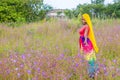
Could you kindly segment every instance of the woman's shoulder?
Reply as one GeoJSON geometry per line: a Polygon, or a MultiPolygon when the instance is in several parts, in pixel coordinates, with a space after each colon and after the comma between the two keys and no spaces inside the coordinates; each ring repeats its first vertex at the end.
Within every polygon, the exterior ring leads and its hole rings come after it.
{"type": "Polygon", "coordinates": [[[89,29],[89,27],[86,23],[86,25],[84,25],[84,28],[89,29]]]}

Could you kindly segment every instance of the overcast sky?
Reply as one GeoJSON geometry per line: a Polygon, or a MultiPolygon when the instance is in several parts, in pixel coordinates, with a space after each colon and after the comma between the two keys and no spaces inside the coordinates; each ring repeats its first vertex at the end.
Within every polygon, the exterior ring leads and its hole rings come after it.
{"type": "MultiPolygon", "coordinates": [[[[77,7],[77,5],[86,3],[90,3],[92,1],[90,0],[44,0],[44,3],[52,6],[53,8],[58,9],[72,9],[77,7]]],[[[113,3],[113,0],[105,0],[105,4],[109,3],[113,3]]]]}

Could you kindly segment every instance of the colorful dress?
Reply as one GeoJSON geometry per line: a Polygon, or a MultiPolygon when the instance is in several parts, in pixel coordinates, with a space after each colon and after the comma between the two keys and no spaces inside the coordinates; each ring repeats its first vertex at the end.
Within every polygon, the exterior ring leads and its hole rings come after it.
{"type": "Polygon", "coordinates": [[[84,43],[85,37],[84,38],[85,30],[88,29],[88,33],[86,34],[89,34],[90,28],[89,30],[89,26],[85,25],[80,29],[79,34],[80,34],[79,43],[81,51],[84,53],[84,57],[86,61],[87,59],[88,63],[88,72],[90,77],[94,76],[92,77],[94,77],[96,69],[97,69],[97,65],[95,64],[96,60],[96,58],[94,48],[92,43],[90,39],[88,37],[87,40],[87,44],[89,45],[87,45],[84,43]]]}

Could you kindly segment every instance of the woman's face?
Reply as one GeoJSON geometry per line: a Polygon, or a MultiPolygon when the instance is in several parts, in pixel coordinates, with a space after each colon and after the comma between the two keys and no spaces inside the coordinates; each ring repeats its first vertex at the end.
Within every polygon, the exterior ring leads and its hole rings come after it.
{"type": "Polygon", "coordinates": [[[83,25],[87,24],[84,18],[82,16],[82,23],[83,25]]]}

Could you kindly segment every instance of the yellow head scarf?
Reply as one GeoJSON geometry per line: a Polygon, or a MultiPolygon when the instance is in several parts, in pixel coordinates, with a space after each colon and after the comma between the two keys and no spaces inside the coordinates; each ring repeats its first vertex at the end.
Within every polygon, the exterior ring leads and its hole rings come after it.
{"type": "Polygon", "coordinates": [[[98,48],[96,42],[94,35],[94,34],[91,21],[89,15],[85,13],[85,14],[82,15],[83,19],[84,18],[88,25],[90,29],[88,36],[88,37],[91,41],[93,45],[94,49],[96,53],[98,52],[98,48]]]}

